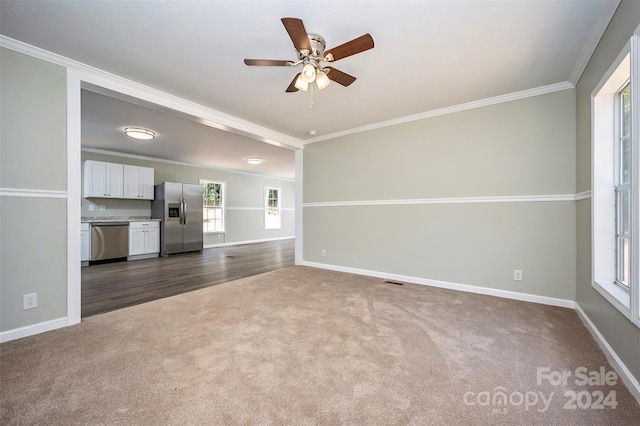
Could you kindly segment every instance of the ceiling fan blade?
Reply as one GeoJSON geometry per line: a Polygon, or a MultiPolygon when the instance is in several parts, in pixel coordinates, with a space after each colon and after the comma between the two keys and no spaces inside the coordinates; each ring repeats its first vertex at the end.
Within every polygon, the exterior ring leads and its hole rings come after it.
{"type": "Polygon", "coordinates": [[[282,60],[255,59],[244,59],[244,63],[249,66],[290,66],[294,64],[292,61],[282,60]]]}
{"type": "Polygon", "coordinates": [[[325,52],[325,59],[330,62],[339,60],[362,52],[374,48],[374,42],[372,36],[368,33],[357,38],[329,50],[325,52]]]}
{"type": "Polygon", "coordinates": [[[353,83],[357,78],[334,68],[330,67],[326,67],[325,69],[328,78],[333,81],[346,87],[353,83]]]}
{"type": "Polygon", "coordinates": [[[295,85],[296,81],[300,75],[298,72],[286,90],[286,92],[295,92],[299,90],[299,89],[295,87],[295,85]]]}
{"type": "Polygon", "coordinates": [[[282,18],[281,20],[293,43],[295,48],[305,56],[311,52],[311,45],[305,28],[302,20],[297,18],[282,18]]]}

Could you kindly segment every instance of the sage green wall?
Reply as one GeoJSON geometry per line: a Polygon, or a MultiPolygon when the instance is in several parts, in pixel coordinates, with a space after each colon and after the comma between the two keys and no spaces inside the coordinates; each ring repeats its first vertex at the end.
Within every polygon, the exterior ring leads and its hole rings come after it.
{"type": "Polygon", "coordinates": [[[575,194],[575,99],[573,89],[553,93],[369,131],[309,145],[304,149],[304,202],[375,200],[452,197],[575,194]]]}
{"type": "MultiPolygon", "coordinates": [[[[226,232],[220,235],[207,233],[204,237],[204,246],[225,243],[230,243],[288,237],[293,237],[295,233],[294,218],[294,202],[295,193],[293,181],[252,174],[240,173],[192,166],[83,151],[81,156],[81,160],[96,160],[154,168],[154,180],[156,184],[167,181],[198,184],[201,178],[226,182],[226,232]],[[264,204],[263,193],[265,185],[282,188],[282,230],[264,230],[264,204]]],[[[82,217],[111,216],[150,216],[151,201],[102,199],[82,199],[82,217]],[[88,206],[95,203],[95,211],[89,212],[88,206]],[[107,211],[100,211],[99,205],[105,205],[107,211]]]]}
{"type": "MultiPolygon", "coordinates": [[[[576,223],[577,243],[577,302],[638,381],[640,381],[640,330],[592,288],[591,263],[591,200],[577,202],[577,219],[576,223]]],[[[633,34],[634,30],[640,25],[640,2],[623,0],[590,60],[576,87],[577,104],[576,108],[577,160],[577,191],[591,190],[591,95],[596,86],[633,34]]]]}
{"type": "MultiPolygon", "coordinates": [[[[66,146],[66,69],[7,49],[0,48],[0,187],[45,193],[49,190],[66,192],[66,146]]],[[[66,269],[67,238],[66,199],[45,197],[0,197],[0,332],[66,317],[67,274],[66,269]],[[22,295],[30,293],[38,293],[38,309],[22,310],[22,295]]]]}
{"type": "Polygon", "coordinates": [[[575,201],[483,203],[393,204],[393,200],[491,196],[551,195],[575,194],[575,94],[572,89],[427,119],[347,136],[307,146],[304,152],[304,204],[343,201],[390,200],[388,205],[305,206],[303,214],[304,238],[304,260],[327,264],[573,300],[575,296],[575,201]],[[513,269],[524,270],[524,280],[520,283],[513,280],[513,269]]]}

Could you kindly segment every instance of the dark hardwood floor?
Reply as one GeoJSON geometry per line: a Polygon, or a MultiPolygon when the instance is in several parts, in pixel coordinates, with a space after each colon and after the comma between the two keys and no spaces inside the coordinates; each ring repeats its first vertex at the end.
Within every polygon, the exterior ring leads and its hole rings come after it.
{"type": "Polygon", "coordinates": [[[294,265],[294,239],[269,242],[205,249],[201,253],[197,252],[175,255],[164,258],[158,258],[126,262],[118,262],[93,265],[82,268],[82,318],[175,295],[287,267],[294,265]]]}

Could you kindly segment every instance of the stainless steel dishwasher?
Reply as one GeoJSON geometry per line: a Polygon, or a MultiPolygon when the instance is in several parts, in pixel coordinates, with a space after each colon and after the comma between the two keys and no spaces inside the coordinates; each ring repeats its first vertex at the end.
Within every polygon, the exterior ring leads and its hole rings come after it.
{"type": "Polygon", "coordinates": [[[129,236],[128,230],[129,226],[127,222],[95,222],[91,224],[91,261],[121,258],[127,258],[129,250],[128,244],[129,236]]]}

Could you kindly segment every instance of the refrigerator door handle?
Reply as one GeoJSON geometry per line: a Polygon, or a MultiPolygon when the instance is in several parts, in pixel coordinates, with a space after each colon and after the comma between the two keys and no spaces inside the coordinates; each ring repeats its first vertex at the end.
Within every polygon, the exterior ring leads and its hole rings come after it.
{"type": "Polygon", "coordinates": [[[187,198],[183,197],[183,224],[186,225],[187,215],[187,204],[186,199],[187,198]]]}
{"type": "Polygon", "coordinates": [[[179,199],[179,216],[180,220],[179,221],[180,225],[183,225],[184,223],[184,212],[183,199],[181,196],[179,199]]]}

